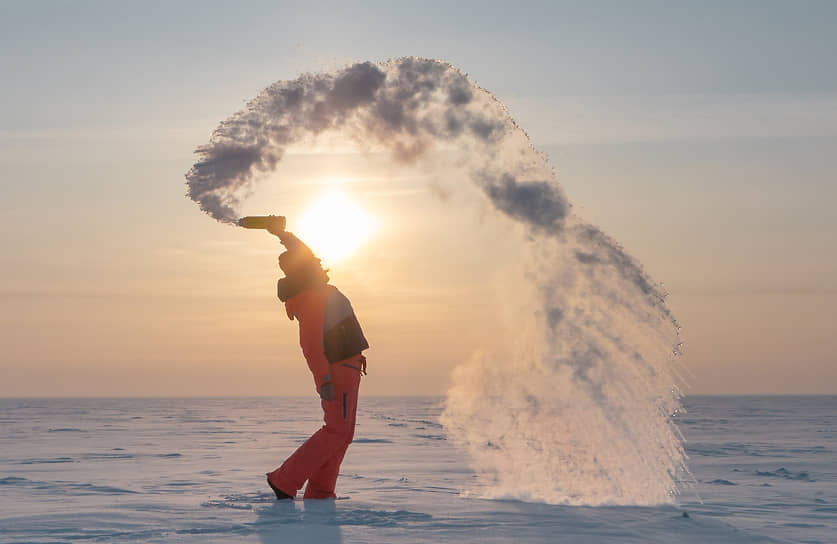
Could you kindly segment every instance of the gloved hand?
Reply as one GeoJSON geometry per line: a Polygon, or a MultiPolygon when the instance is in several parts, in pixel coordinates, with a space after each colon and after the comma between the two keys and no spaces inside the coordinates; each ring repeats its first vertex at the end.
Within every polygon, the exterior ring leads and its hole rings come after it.
{"type": "Polygon", "coordinates": [[[331,402],[336,398],[334,386],[331,382],[324,382],[319,388],[318,392],[321,399],[327,402],[331,402]]]}
{"type": "Polygon", "coordinates": [[[268,232],[281,238],[285,232],[284,227],[280,228],[279,229],[279,225],[270,223],[265,227],[268,232]]]}
{"type": "Polygon", "coordinates": [[[288,231],[284,230],[278,230],[268,227],[267,231],[279,238],[281,243],[288,249],[293,249],[304,245],[294,234],[288,231]]]}

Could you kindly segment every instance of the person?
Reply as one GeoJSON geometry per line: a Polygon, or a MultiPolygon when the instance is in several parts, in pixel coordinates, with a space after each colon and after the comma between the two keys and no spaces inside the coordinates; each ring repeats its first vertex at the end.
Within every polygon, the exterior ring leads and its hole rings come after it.
{"type": "Polygon", "coordinates": [[[303,499],[336,498],[335,487],[341,463],[354,434],[360,378],[366,371],[366,359],[362,352],[369,347],[349,300],[335,287],[329,284],[329,278],[320,261],[305,244],[289,231],[268,229],[278,237],[287,250],[279,256],[279,265],[285,276],[277,281],[277,295],[284,303],[288,318],[298,320],[301,349],[313,376],[324,414],[324,425],[293,453],[279,468],[267,474],[267,482],[278,500],[292,499],[307,481],[303,499]]]}

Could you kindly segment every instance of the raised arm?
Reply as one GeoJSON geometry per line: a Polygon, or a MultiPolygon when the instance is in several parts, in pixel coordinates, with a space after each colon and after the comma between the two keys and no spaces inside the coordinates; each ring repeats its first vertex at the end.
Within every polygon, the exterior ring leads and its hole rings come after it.
{"type": "Polygon", "coordinates": [[[272,227],[268,227],[267,230],[272,234],[278,237],[280,241],[290,252],[299,249],[304,249],[313,254],[309,247],[305,244],[295,235],[291,232],[283,229],[282,230],[272,227]]]}

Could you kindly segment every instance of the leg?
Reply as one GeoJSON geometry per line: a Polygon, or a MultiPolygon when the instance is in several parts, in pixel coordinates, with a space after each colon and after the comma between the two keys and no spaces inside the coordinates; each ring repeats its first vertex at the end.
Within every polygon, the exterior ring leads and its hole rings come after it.
{"type": "Polygon", "coordinates": [[[334,497],[334,487],[337,482],[337,476],[340,471],[340,466],[354,435],[355,423],[357,419],[357,408],[358,386],[360,376],[349,376],[345,390],[337,396],[342,405],[342,414],[349,424],[351,429],[351,433],[342,448],[334,453],[317,471],[308,478],[308,485],[305,489],[305,499],[317,499],[334,497]]]}
{"type": "Polygon", "coordinates": [[[333,456],[309,478],[304,495],[304,499],[313,499],[336,498],[334,491],[341,464],[349,443],[346,443],[340,451],[333,456]]]}
{"type": "Polygon", "coordinates": [[[308,499],[315,498],[335,498],[334,490],[340,467],[347,449],[353,437],[356,420],[359,381],[360,377],[359,372],[349,367],[343,367],[336,372],[340,377],[341,384],[336,387],[338,400],[341,404],[341,415],[349,426],[351,431],[343,447],[337,451],[315,472],[309,478],[304,497],[308,499]]]}
{"type": "MultiPolygon", "coordinates": [[[[280,468],[267,475],[271,484],[286,494],[294,496],[309,478],[340,454],[334,474],[335,481],[340,461],[347,445],[351,441],[354,430],[358,386],[360,377],[358,371],[345,367],[333,368],[332,377],[335,385],[336,399],[330,402],[322,401],[325,424],[289,457],[280,468]]],[[[324,482],[324,491],[328,491],[328,482],[324,482]]],[[[332,481],[330,492],[332,497],[334,484],[332,481]]]]}

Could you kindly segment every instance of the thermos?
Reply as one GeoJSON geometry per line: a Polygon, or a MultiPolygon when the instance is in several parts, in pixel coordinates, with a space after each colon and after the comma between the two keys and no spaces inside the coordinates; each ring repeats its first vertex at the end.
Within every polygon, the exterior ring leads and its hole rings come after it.
{"type": "Polygon", "coordinates": [[[268,216],[249,216],[239,219],[238,225],[244,228],[253,229],[266,229],[271,228],[277,231],[285,231],[286,221],[285,216],[278,216],[270,215],[268,216]]]}

